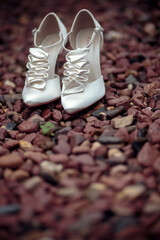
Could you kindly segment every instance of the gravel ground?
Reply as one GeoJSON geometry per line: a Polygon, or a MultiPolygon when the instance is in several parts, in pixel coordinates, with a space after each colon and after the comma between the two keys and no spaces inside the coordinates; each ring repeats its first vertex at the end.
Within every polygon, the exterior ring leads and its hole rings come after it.
{"type": "MultiPolygon", "coordinates": [[[[108,1],[102,0],[88,1],[34,0],[13,1],[4,0],[0,2],[0,124],[0,240],[129,240],[160,240],[160,46],[160,1],[116,0],[108,1]],[[37,27],[46,13],[53,11],[57,13],[69,30],[75,15],[82,7],[90,10],[101,24],[104,29],[104,45],[101,56],[101,65],[106,87],[106,95],[99,103],[76,115],[68,115],[63,109],[59,100],[43,106],[32,108],[26,107],[21,98],[21,94],[24,84],[28,49],[33,43],[32,29],[37,27]]],[[[65,52],[59,57],[59,74],[62,74],[65,52]]]]}

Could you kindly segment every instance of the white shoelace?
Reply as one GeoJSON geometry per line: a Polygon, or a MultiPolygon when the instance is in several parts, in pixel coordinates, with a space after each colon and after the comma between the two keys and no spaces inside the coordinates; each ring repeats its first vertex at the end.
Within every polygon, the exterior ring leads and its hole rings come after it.
{"type": "Polygon", "coordinates": [[[44,89],[45,85],[46,85],[46,81],[45,81],[48,76],[48,72],[50,68],[49,64],[48,55],[45,51],[40,48],[30,48],[29,51],[30,53],[28,57],[29,61],[26,66],[28,69],[27,73],[26,74],[26,79],[25,84],[30,87],[32,87],[38,89],[44,89]]]}

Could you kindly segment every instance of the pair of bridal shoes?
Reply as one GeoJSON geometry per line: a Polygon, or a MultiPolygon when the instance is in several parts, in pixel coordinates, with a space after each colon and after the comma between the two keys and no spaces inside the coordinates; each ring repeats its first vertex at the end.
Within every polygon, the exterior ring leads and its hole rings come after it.
{"type": "Polygon", "coordinates": [[[32,107],[48,103],[60,98],[61,98],[62,105],[67,113],[72,114],[80,111],[90,106],[101,99],[105,94],[105,89],[104,82],[100,67],[100,51],[103,45],[103,29],[97,21],[89,11],[84,9],[79,11],[73,22],[70,32],[68,34],[64,25],[55,13],[50,13],[45,16],[38,28],[33,30],[34,38],[34,47],[29,49],[29,52],[25,84],[22,94],[23,100],[27,106],[32,107]],[[62,81],[62,90],[61,85],[60,76],[56,74],[56,66],[58,61],[58,57],[64,49],[66,52],[66,61],[64,64],[64,69],[62,81]],[[68,41],[72,49],[65,48],[68,41]]]}

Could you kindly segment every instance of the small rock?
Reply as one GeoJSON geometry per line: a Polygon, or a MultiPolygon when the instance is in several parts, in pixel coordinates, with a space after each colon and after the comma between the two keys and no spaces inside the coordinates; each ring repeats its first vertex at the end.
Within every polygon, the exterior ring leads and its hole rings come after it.
{"type": "Polygon", "coordinates": [[[9,151],[5,148],[1,146],[0,147],[0,156],[3,155],[7,154],[8,152],[9,151]]]}
{"type": "Polygon", "coordinates": [[[4,82],[4,86],[8,86],[12,88],[15,88],[16,87],[15,83],[9,80],[7,80],[4,82]]]}
{"type": "Polygon", "coordinates": [[[86,133],[90,133],[97,130],[96,129],[96,128],[92,126],[92,123],[88,123],[85,125],[84,132],[86,133]]]}
{"type": "Polygon", "coordinates": [[[47,150],[53,147],[54,145],[54,144],[49,137],[40,135],[41,136],[37,136],[34,141],[33,144],[36,145],[42,149],[47,150]]]}
{"type": "Polygon", "coordinates": [[[86,123],[83,119],[76,119],[72,121],[72,126],[75,127],[79,127],[83,129],[85,127],[86,123]]]}
{"type": "Polygon", "coordinates": [[[24,105],[23,101],[21,100],[23,99],[20,99],[16,100],[16,101],[14,105],[14,107],[13,107],[15,112],[22,112],[24,105]]]}
{"type": "Polygon", "coordinates": [[[43,161],[40,165],[41,169],[41,173],[44,178],[48,181],[53,183],[57,181],[59,176],[59,174],[62,170],[63,169],[63,165],[61,164],[56,164],[49,161],[43,161]]]}
{"type": "Polygon", "coordinates": [[[29,177],[29,173],[26,171],[21,169],[17,169],[19,170],[14,171],[11,176],[11,179],[16,180],[23,180],[29,177]]]}
{"type": "Polygon", "coordinates": [[[105,35],[105,39],[108,41],[112,41],[119,40],[123,38],[123,34],[119,32],[112,30],[111,30],[106,34],[105,35]]]}
{"type": "Polygon", "coordinates": [[[129,103],[130,99],[130,97],[126,96],[121,96],[119,97],[118,97],[110,99],[107,100],[109,106],[110,105],[114,105],[118,106],[119,105],[120,107],[120,104],[123,104],[123,106],[125,102],[125,104],[129,103]]]}
{"type": "Polygon", "coordinates": [[[38,127],[37,126],[34,122],[28,121],[23,121],[18,127],[18,129],[22,132],[28,133],[33,132],[37,132],[38,131],[38,127]]]}
{"type": "Polygon", "coordinates": [[[125,79],[125,83],[126,82],[129,84],[134,84],[138,81],[137,78],[136,79],[134,75],[130,75],[125,79]]]}
{"type": "Polygon", "coordinates": [[[6,138],[7,134],[8,134],[6,129],[1,127],[0,130],[0,140],[4,140],[6,138]]]}
{"type": "MultiPolygon", "coordinates": [[[[20,124],[23,120],[22,115],[16,112],[14,112],[14,114],[12,118],[12,120],[16,125],[15,126],[20,124]]],[[[13,129],[13,124],[12,127],[13,129]]],[[[10,125],[10,127],[11,127],[11,126],[10,125]]]]}
{"type": "Polygon", "coordinates": [[[80,134],[76,134],[71,136],[70,137],[70,144],[72,147],[76,146],[80,144],[84,141],[84,137],[80,134]]]}
{"type": "Polygon", "coordinates": [[[112,118],[120,114],[124,109],[124,107],[122,106],[118,106],[120,107],[117,107],[112,110],[106,112],[106,117],[108,118],[112,118]]]}
{"type": "Polygon", "coordinates": [[[147,77],[149,78],[153,78],[157,76],[157,75],[153,69],[152,68],[148,68],[147,71],[147,77]]]}
{"type": "Polygon", "coordinates": [[[24,186],[27,190],[31,191],[35,189],[42,181],[42,179],[38,176],[34,176],[28,179],[24,182],[24,186]]]}
{"type": "Polygon", "coordinates": [[[71,160],[79,164],[93,165],[94,163],[93,159],[90,155],[86,154],[81,154],[77,156],[73,155],[70,156],[71,160]]]}
{"type": "Polygon", "coordinates": [[[110,173],[111,176],[121,176],[123,174],[127,173],[128,169],[129,168],[125,165],[119,164],[119,165],[112,167],[110,173]]]}
{"type": "Polygon", "coordinates": [[[150,136],[151,141],[153,144],[158,143],[160,143],[160,130],[155,131],[157,132],[152,132],[149,134],[150,136]]]}
{"type": "Polygon", "coordinates": [[[132,90],[129,88],[124,88],[126,89],[122,89],[117,91],[118,95],[122,96],[126,95],[124,96],[131,96],[132,90]]]}
{"type": "Polygon", "coordinates": [[[102,120],[105,120],[106,118],[106,109],[104,106],[100,108],[93,112],[92,111],[92,116],[96,117],[102,120]]]}
{"type": "Polygon", "coordinates": [[[18,141],[16,140],[10,139],[6,141],[3,145],[5,148],[10,149],[14,148],[18,146],[18,141]]]}
{"type": "Polygon", "coordinates": [[[36,138],[36,133],[29,133],[31,134],[27,134],[23,139],[24,141],[31,142],[36,138]]]}
{"type": "Polygon", "coordinates": [[[131,125],[133,121],[133,115],[128,115],[128,116],[120,118],[116,118],[112,120],[112,123],[115,128],[119,128],[131,125]]]}
{"type": "MultiPolygon", "coordinates": [[[[158,203],[152,202],[148,202],[144,205],[143,212],[148,215],[151,214],[149,215],[153,214],[151,215],[155,214],[160,213],[160,205],[158,201],[158,203]]],[[[159,231],[159,227],[158,225],[158,229],[159,231]]]]}
{"type": "Polygon", "coordinates": [[[120,143],[124,141],[121,139],[121,138],[109,136],[105,136],[101,135],[98,140],[100,142],[104,144],[113,143],[120,143]]]}
{"type": "Polygon", "coordinates": [[[12,173],[13,175],[13,170],[12,170],[9,168],[5,168],[3,173],[4,177],[4,179],[11,179],[12,173]]]}
{"type": "Polygon", "coordinates": [[[113,148],[111,149],[109,149],[108,152],[109,161],[113,162],[111,163],[116,162],[121,163],[125,162],[126,158],[124,154],[124,153],[119,150],[115,148],[116,149],[113,148]]]}
{"type": "Polygon", "coordinates": [[[144,90],[145,93],[151,97],[154,97],[152,96],[156,94],[156,89],[160,88],[160,82],[156,81],[153,82],[149,84],[145,85],[144,90]]]}
{"type": "Polygon", "coordinates": [[[48,159],[47,155],[43,154],[45,153],[37,152],[28,151],[24,153],[24,157],[27,158],[28,158],[38,163],[46,159],[48,159]]]}
{"type": "Polygon", "coordinates": [[[67,127],[62,127],[64,128],[60,127],[58,128],[61,130],[57,130],[55,134],[55,136],[59,135],[60,134],[64,134],[65,135],[71,130],[73,129],[69,126],[67,127]]]}
{"type": "Polygon", "coordinates": [[[90,189],[99,190],[97,191],[102,191],[106,189],[106,185],[102,183],[98,182],[93,182],[95,183],[91,183],[89,187],[90,189]]]}
{"type": "Polygon", "coordinates": [[[86,153],[90,151],[90,148],[88,147],[79,146],[75,146],[74,148],[73,146],[72,152],[73,154],[86,153]]]}
{"type": "Polygon", "coordinates": [[[11,122],[10,122],[6,124],[5,127],[7,130],[11,130],[15,129],[16,125],[15,123],[11,122]]]}
{"type": "Polygon", "coordinates": [[[5,100],[3,96],[1,94],[0,97],[0,103],[4,105],[5,104],[5,100]]]}
{"type": "Polygon", "coordinates": [[[61,112],[58,110],[54,110],[52,114],[53,118],[53,120],[54,120],[59,123],[62,119],[62,117],[63,117],[61,112]]]}
{"type": "Polygon", "coordinates": [[[30,142],[23,140],[19,140],[18,142],[21,149],[27,150],[28,149],[32,147],[32,144],[30,142]]]}
{"type": "Polygon", "coordinates": [[[138,197],[142,196],[145,192],[146,190],[145,186],[141,185],[128,185],[130,186],[126,186],[122,191],[117,194],[117,200],[121,201],[124,200],[129,200],[131,201],[138,197]]]}
{"type": "Polygon", "coordinates": [[[32,122],[36,124],[38,127],[40,124],[40,123],[45,121],[44,118],[43,118],[37,114],[34,114],[34,115],[28,118],[28,121],[32,122]]]}
{"type": "Polygon", "coordinates": [[[0,157],[0,167],[7,167],[11,168],[10,167],[12,168],[19,167],[23,162],[22,158],[18,155],[14,154],[8,154],[0,157]]]}
{"type": "Polygon", "coordinates": [[[155,101],[156,101],[160,100],[160,94],[155,94],[153,97],[155,101]]]}
{"type": "Polygon", "coordinates": [[[141,71],[140,73],[139,71],[139,78],[141,82],[146,82],[147,78],[147,76],[145,72],[141,71]]]}
{"type": "Polygon", "coordinates": [[[96,157],[106,157],[107,153],[107,149],[106,146],[102,145],[101,146],[95,149],[94,154],[96,157]]]}
{"type": "MultiPolygon", "coordinates": [[[[128,130],[124,127],[120,128],[119,128],[114,135],[115,137],[119,137],[119,138],[123,139],[123,141],[128,143],[129,141],[129,135],[128,130]]],[[[133,129],[135,129],[134,127],[133,129]]]]}
{"type": "Polygon", "coordinates": [[[62,188],[58,189],[57,194],[62,197],[69,197],[73,195],[78,193],[78,192],[77,188],[73,187],[68,187],[70,188],[62,188]]]}
{"type": "Polygon", "coordinates": [[[152,148],[151,144],[148,142],[146,143],[145,143],[139,152],[137,158],[139,163],[143,166],[152,166],[155,160],[159,155],[159,154],[158,150],[152,148]]]}
{"type": "Polygon", "coordinates": [[[13,214],[18,213],[21,209],[21,205],[18,203],[12,203],[14,204],[4,205],[5,206],[0,206],[0,215],[13,214]]]}
{"type": "Polygon", "coordinates": [[[46,171],[57,172],[61,172],[63,168],[63,165],[61,164],[56,164],[49,161],[43,161],[40,165],[42,169],[42,170],[46,171]]]}
{"type": "Polygon", "coordinates": [[[153,121],[159,118],[160,118],[160,110],[155,111],[152,115],[151,118],[153,121]]]}
{"type": "Polygon", "coordinates": [[[92,144],[92,148],[90,148],[94,151],[98,148],[102,146],[99,142],[95,142],[92,144]]]}
{"type": "Polygon", "coordinates": [[[66,155],[64,154],[52,154],[48,156],[50,161],[54,162],[55,163],[64,163],[68,161],[69,159],[70,158],[66,155]]]}
{"type": "Polygon", "coordinates": [[[42,113],[42,118],[46,120],[48,120],[50,118],[51,114],[51,113],[50,109],[45,109],[42,113]]]}
{"type": "Polygon", "coordinates": [[[8,133],[9,134],[11,138],[15,139],[17,135],[19,132],[18,130],[9,130],[8,133]]]}
{"type": "Polygon", "coordinates": [[[66,139],[64,135],[59,135],[58,138],[58,145],[54,146],[53,148],[54,152],[58,153],[69,154],[71,152],[71,148],[67,141],[67,136],[66,139]]]}
{"type": "Polygon", "coordinates": [[[156,34],[156,28],[154,24],[150,22],[148,24],[147,22],[144,26],[144,32],[146,33],[152,37],[154,37],[156,34]]]}

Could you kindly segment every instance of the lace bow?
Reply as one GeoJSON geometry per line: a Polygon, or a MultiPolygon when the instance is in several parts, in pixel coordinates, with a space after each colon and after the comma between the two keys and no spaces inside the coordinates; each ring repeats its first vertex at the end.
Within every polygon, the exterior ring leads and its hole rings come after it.
{"type": "Polygon", "coordinates": [[[26,66],[28,69],[27,73],[26,74],[26,80],[25,84],[28,86],[38,89],[44,89],[46,85],[46,81],[45,81],[48,76],[48,72],[50,68],[49,66],[48,53],[47,53],[43,50],[39,48],[30,48],[29,51],[30,53],[28,57],[29,61],[26,66]]]}
{"type": "Polygon", "coordinates": [[[66,59],[67,61],[64,65],[64,76],[65,76],[62,81],[63,81],[64,86],[62,92],[63,95],[72,94],[76,93],[83,92],[84,88],[84,82],[87,82],[88,80],[88,75],[90,71],[89,68],[89,63],[87,59],[85,59],[85,57],[88,53],[89,52],[89,48],[78,48],[74,50],[72,50],[66,55],[66,59]]]}

